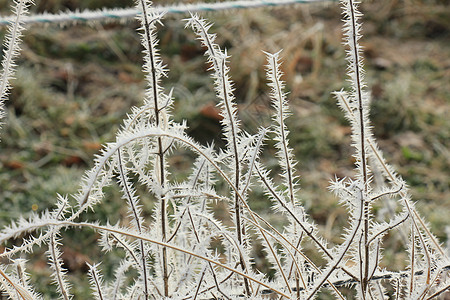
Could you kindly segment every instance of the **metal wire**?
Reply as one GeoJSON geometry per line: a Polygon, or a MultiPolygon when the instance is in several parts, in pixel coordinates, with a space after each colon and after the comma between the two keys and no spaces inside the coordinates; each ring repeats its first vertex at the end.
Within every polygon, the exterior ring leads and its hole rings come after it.
{"type": "MultiPolygon", "coordinates": [[[[124,8],[122,9],[112,9],[90,10],[63,12],[56,14],[47,13],[23,16],[22,20],[25,25],[32,24],[49,24],[53,23],[62,24],[69,24],[92,21],[99,21],[104,22],[131,19],[135,18],[135,16],[141,12],[134,8],[124,8]]],[[[165,6],[154,6],[152,10],[156,13],[180,14],[187,13],[221,11],[225,10],[251,8],[264,7],[271,7],[296,4],[305,3],[312,3],[323,2],[332,0],[248,0],[244,1],[231,1],[212,3],[180,4],[165,6]]],[[[0,27],[5,26],[14,20],[14,16],[0,16],[0,27]]]]}

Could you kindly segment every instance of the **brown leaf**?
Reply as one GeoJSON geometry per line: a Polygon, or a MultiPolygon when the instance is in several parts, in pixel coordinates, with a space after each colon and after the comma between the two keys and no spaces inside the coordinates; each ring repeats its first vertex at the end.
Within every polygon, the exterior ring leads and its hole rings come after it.
{"type": "Polygon", "coordinates": [[[63,261],[65,268],[66,268],[71,272],[79,271],[86,272],[88,269],[86,262],[91,263],[91,259],[88,256],[78,252],[74,250],[70,247],[63,247],[62,251],[63,251],[61,257],[63,261]]]}
{"type": "Polygon", "coordinates": [[[200,113],[204,116],[212,119],[219,120],[219,121],[223,119],[224,118],[220,115],[220,111],[214,104],[210,103],[202,107],[200,113]]]}
{"type": "Polygon", "coordinates": [[[103,145],[98,142],[94,141],[84,141],[83,144],[84,149],[91,151],[92,150],[97,151],[101,149],[103,145]]]}
{"type": "Polygon", "coordinates": [[[66,166],[69,166],[81,164],[83,160],[82,159],[81,157],[74,155],[72,155],[67,157],[63,160],[63,164],[66,166]]]}
{"type": "Polygon", "coordinates": [[[5,167],[9,168],[10,169],[20,169],[24,168],[25,164],[23,162],[15,160],[11,161],[5,162],[5,167]]]}

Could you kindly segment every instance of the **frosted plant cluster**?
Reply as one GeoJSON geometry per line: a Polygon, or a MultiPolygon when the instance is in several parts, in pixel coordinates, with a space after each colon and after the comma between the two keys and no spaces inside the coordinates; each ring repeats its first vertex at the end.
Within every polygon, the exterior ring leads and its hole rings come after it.
{"type": "MultiPolygon", "coordinates": [[[[201,145],[186,134],[186,124],[171,119],[172,92],[164,89],[160,80],[169,74],[158,51],[157,27],[163,20],[163,15],[152,11],[151,3],[146,0],[136,0],[144,60],[143,71],[148,86],[141,106],[132,108],[113,142],[106,145],[96,158],[94,167],[87,171],[76,194],[65,196],[58,195],[55,208],[27,219],[21,218],[0,232],[0,243],[7,243],[14,239],[21,241],[0,253],[0,290],[11,299],[45,299],[33,287],[26,272],[27,263],[23,258],[38,247],[46,249],[47,260],[59,298],[67,300],[73,298],[71,283],[62,262],[62,238],[67,228],[96,231],[100,234],[99,245],[103,252],[122,251],[124,257],[114,268],[113,278],[104,279],[101,260],[88,266],[93,299],[266,299],[314,299],[326,290],[338,299],[345,299],[342,288],[353,290],[356,299],[431,299],[443,294],[449,287],[449,260],[445,251],[415,208],[408,191],[408,186],[384,159],[373,136],[369,119],[370,96],[365,85],[361,45],[361,14],[354,0],[342,0],[344,43],[347,51],[349,90],[335,92],[336,100],[352,127],[352,144],[354,148],[355,172],[354,178],[338,178],[330,184],[330,190],[348,211],[348,222],[340,244],[330,244],[321,235],[299,198],[299,180],[286,120],[291,115],[280,69],[280,53],[267,53],[266,73],[274,113],[271,127],[261,128],[255,133],[246,132],[241,125],[229,71],[227,52],[217,44],[209,22],[194,14],[186,22],[186,27],[192,29],[204,49],[220,108],[225,146],[221,149],[201,145]],[[129,217],[116,224],[85,221],[85,213],[104,203],[104,188],[114,182],[119,184],[129,217]],[[402,230],[407,237],[407,267],[401,272],[382,269],[380,263],[383,257],[383,236],[394,230],[402,230]],[[284,228],[277,228],[249,207],[249,196],[255,186],[262,187],[272,203],[273,214],[281,214],[286,221],[284,228]],[[176,182],[169,172],[170,155],[180,147],[190,150],[196,157],[187,180],[176,182]],[[260,158],[266,139],[273,139],[281,172],[280,180],[274,180],[260,158]],[[401,211],[386,222],[377,221],[373,214],[373,204],[388,198],[395,199],[401,211]],[[271,277],[256,269],[251,247],[260,242],[274,272],[271,277]],[[150,217],[146,219],[137,186],[143,187],[156,203],[150,217]],[[229,223],[217,218],[212,209],[218,202],[226,206],[231,217],[229,223]],[[386,185],[376,186],[372,179],[372,168],[382,170],[386,185]],[[321,258],[307,257],[304,245],[315,247],[321,258]],[[216,188],[219,181],[228,188],[216,188]]],[[[2,117],[15,69],[14,59],[19,53],[20,36],[23,28],[19,19],[26,14],[30,1],[15,0],[16,21],[11,24],[5,43],[0,81],[2,117]]]]}

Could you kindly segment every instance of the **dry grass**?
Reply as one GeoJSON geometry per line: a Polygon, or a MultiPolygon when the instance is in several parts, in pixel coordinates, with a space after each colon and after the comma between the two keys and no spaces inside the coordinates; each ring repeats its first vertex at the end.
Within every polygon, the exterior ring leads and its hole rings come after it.
{"type": "MultiPolygon", "coordinates": [[[[104,142],[112,140],[117,126],[131,107],[139,103],[144,91],[139,40],[135,32],[136,24],[131,22],[126,25],[116,24],[59,28],[55,27],[31,28],[26,34],[21,60],[11,99],[8,103],[8,122],[3,130],[0,146],[0,186],[2,206],[0,224],[21,213],[42,210],[53,205],[56,193],[68,194],[76,190],[78,180],[104,142]]],[[[336,108],[330,92],[339,89],[344,81],[345,65],[341,41],[339,9],[334,2],[322,5],[297,5],[295,9],[249,10],[214,15],[215,28],[221,43],[230,49],[232,77],[236,83],[238,102],[244,112],[241,116],[250,132],[268,120],[270,111],[263,69],[264,55],[260,50],[273,51],[283,47],[284,69],[293,111],[298,117],[290,119],[290,124],[301,176],[302,198],[311,215],[320,224],[325,238],[337,237],[346,220],[346,212],[336,204],[336,199],[325,191],[333,175],[347,176],[352,168],[349,127],[336,108]]],[[[445,243],[448,238],[445,231],[449,214],[450,126],[448,119],[450,94],[449,84],[450,46],[444,40],[449,37],[449,16],[443,9],[444,1],[368,1],[362,8],[366,17],[363,44],[366,49],[367,78],[374,98],[372,117],[381,146],[388,159],[411,186],[413,198],[418,200],[418,207],[427,218],[434,233],[445,243]]],[[[176,120],[188,119],[192,136],[206,143],[219,132],[217,113],[212,105],[214,96],[209,77],[204,69],[203,51],[183,27],[179,16],[169,16],[160,34],[162,54],[171,71],[169,80],[163,84],[174,88],[176,120]]],[[[64,7],[80,7],[81,2],[48,1],[36,9],[57,11],[64,7]]],[[[108,190],[111,207],[96,213],[105,218],[120,202],[117,188],[108,190]]],[[[395,254],[397,245],[394,240],[392,253],[386,252],[388,265],[400,260],[395,254]]],[[[185,166],[184,156],[180,155],[172,161],[179,167],[185,166]]],[[[254,206],[263,211],[269,203],[258,203],[254,206]]],[[[269,166],[271,152],[266,154],[269,166]]],[[[81,246],[78,252],[88,251],[81,246]]]]}

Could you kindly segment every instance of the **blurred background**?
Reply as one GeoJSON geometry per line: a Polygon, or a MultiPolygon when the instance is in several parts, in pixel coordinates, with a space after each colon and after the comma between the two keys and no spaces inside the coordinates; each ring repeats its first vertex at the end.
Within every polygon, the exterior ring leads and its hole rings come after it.
{"type": "MultiPolygon", "coordinates": [[[[93,157],[106,142],[113,141],[116,132],[130,108],[141,103],[145,87],[144,77],[141,71],[142,56],[136,20],[124,22],[69,25],[33,25],[26,32],[10,99],[6,104],[8,116],[1,133],[0,154],[0,226],[19,216],[52,207],[58,194],[74,193],[85,170],[92,166],[93,157]]],[[[346,211],[327,190],[330,178],[353,176],[353,162],[349,128],[331,93],[347,87],[345,52],[342,45],[341,14],[338,2],[329,1],[313,4],[301,4],[275,8],[245,9],[202,14],[213,24],[220,45],[228,49],[232,78],[244,128],[254,134],[259,126],[268,126],[272,112],[266,84],[264,51],[275,52],[282,49],[283,69],[293,115],[288,122],[291,131],[290,140],[298,160],[298,173],[301,177],[301,197],[311,217],[319,224],[324,236],[334,242],[339,242],[339,235],[346,222],[346,211]]],[[[360,6],[364,16],[362,45],[365,49],[366,80],[372,96],[371,116],[375,134],[387,160],[409,184],[418,208],[442,243],[448,243],[450,206],[449,192],[450,158],[450,3],[446,0],[367,0],[360,6]]],[[[190,135],[204,144],[214,141],[216,145],[222,145],[216,100],[202,48],[190,30],[184,29],[183,15],[167,15],[158,33],[162,58],[170,70],[169,77],[162,82],[167,90],[174,88],[175,103],[173,113],[175,121],[187,120],[190,135]]],[[[36,2],[31,13],[133,6],[133,0],[47,0],[36,2]]],[[[92,259],[90,246],[97,237],[87,233],[85,237],[65,250],[65,263],[71,272],[84,271],[86,259],[92,259]]],[[[122,206],[118,188],[113,186],[106,190],[106,200],[95,212],[95,218],[114,222],[127,214],[122,206]]],[[[405,253],[397,255],[402,246],[395,241],[386,242],[385,265],[404,267],[405,253]]],[[[182,179],[190,168],[189,154],[181,151],[171,157],[170,162],[177,179],[182,179]]],[[[250,206],[263,213],[269,211],[270,204],[255,197],[250,206]]],[[[0,15],[8,15],[10,1],[0,0],[0,15]]],[[[277,172],[276,163],[269,148],[264,159],[277,172]]],[[[382,219],[386,208],[380,207],[375,211],[382,219]]],[[[154,5],[166,5],[176,1],[154,1],[154,5]]],[[[5,29],[0,27],[0,40],[4,40],[5,29]]],[[[144,204],[151,205],[151,199],[143,198],[144,204]]],[[[36,264],[34,272],[44,272],[36,264]]]]}

